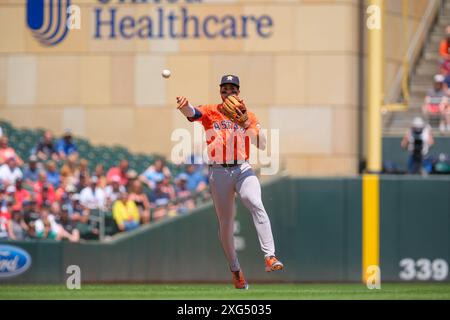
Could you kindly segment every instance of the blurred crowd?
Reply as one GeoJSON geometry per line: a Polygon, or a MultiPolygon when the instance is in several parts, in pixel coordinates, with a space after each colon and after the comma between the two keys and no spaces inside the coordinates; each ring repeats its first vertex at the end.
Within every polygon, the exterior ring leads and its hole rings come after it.
{"type": "MultiPolygon", "coordinates": [[[[428,152],[436,142],[433,136],[433,128],[438,128],[441,133],[450,132],[450,102],[449,98],[450,94],[450,25],[445,28],[446,33],[446,37],[440,41],[439,52],[439,63],[437,67],[438,71],[433,78],[433,86],[427,90],[422,107],[422,111],[423,117],[415,117],[412,122],[410,128],[407,129],[401,141],[401,147],[409,152],[407,173],[412,174],[450,174],[450,157],[448,153],[442,152],[437,155],[433,155],[428,152]]],[[[398,171],[395,164],[390,162],[385,162],[382,169],[386,173],[403,173],[398,171]]]]}
{"type": "Polygon", "coordinates": [[[16,152],[13,146],[9,145],[8,138],[0,129],[0,239],[24,240],[29,239],[47,239],[76,241],[99,238],[99,220],[92,218],[93,214],[102,211],[111,212],[114,223],[115,232],[131,231],[143,224],[186,213],[195,207],[195,195],[202,194],[207,196],[207,182],[206,167],[202,165],[184,165],[175,178],[163,158],[158,158],[143,172],[139,174],[130,167],[127,160],[123,159],[114,167],[106,168],[100,163],[96,164],[94,172],[90,172],[88,160],[79,157],[77,147],[73,140],[71,132],[67,131],[60,139],[55,140],[51,131],[46,131],[38,143],[30,152],[31,156],[27,159],[22,159],[16,152]]]}

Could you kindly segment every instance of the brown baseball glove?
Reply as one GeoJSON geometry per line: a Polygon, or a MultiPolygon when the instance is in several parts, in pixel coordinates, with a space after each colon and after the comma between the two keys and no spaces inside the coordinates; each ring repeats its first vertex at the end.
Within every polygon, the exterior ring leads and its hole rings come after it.
{"type": "Polygon", "coordinates": [[[222,105],[221,112],[226,116],[232,121],[237,124],[247,129],[249,125],[248,120],[248,116],[247,109],[243,100],[237,96],[233,95],[229,95],[225,100],[222,105]]]}

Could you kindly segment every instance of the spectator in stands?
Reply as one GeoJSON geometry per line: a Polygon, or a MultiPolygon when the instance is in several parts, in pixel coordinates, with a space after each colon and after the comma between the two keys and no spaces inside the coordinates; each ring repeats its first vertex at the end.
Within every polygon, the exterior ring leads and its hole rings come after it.
{"type": "Polygon", "coordinates": [[[89,219],[89,210],[82,205],[80,201],[80,196],[78,193],[74,193],[71,198],[72,201],[73,211],[70,217],[71,220],[85,224],[88,223],[89,219]]]}
{"type": "Polygon", "coordinates": [[[15,203],[15,201],[14,197],[16,189],[15,190],[15,185],[10,185],[6,187],[6,194],[7,198],[11,200],[14,206],[15,203]]]}
{"type": "Polygon", "coordinates": [[[424,158],[428,153],[430,147],[434,144],[434,140],[432,134],[430,126],[425,124],[422,118],[417,117],[413,120],[411,128],[407,130],[401,142],[401,147],[409,151],[408,168],[408,172],[412,174],[417,174],[421,173],[424,158]]]}
{"type": "Polygon", "coordinates": [[[126,191],[126,188],[120,184],[120,180],[121,181],[119,176],[113,176],[112,179],[111,184],[107,185],[105,188],[106,201],[107,205],[108,208],[112,208],[113,205],[115,201],[119,199],[120,195],[126,191]]]}
{"type": "Polygon", "coordinates": [[[0,165],[5,163],[9,158],[13,157],[16,159],[17,163],[19,166],[23,165],[23,161],[22,160],[13,148],[9,146],[8,142],[8,138],[7,136],[3,136],[1,137],[0,138],[0,165]]]}
{"type": "Polygon", "coordinates": [[[2,184],[6,186],[10,185],[14,185],[16,180],[18,179],[22,179],[23,178],[23,174],[21,170],[17,165],[17,162],[15,156],[10,156],[4,164],[0,166],[0,184],[2,184]]]}
{"type": "Polygon", "coordinates": [[[35,149],[35,153],[38,158],[43,161],[51,160],[57,161],[59,160],[59,156],[53,140],[53,135],[51,131],[47,130],[36,146],[35,149]]]}
{"type": "Polygon", "coordinates": [[[35,221],[37,221],[40,217],[40,216],[39,212],[36,206],[36,201],[32,200],[25,200],[23,203],[23,208],[22,213],[23,211],[24,222],[26,223],[27,227],[27,238],[31,238],[31,239],[35,238],[35,231],[34,227],[35,221]]]}
{"type": "Polygon", "coordinates": [[[54,188],[52,184],[48,183],[47,179],[47,175],[45,171],[40,171],[39,173],[39,177],[38,181],[34,184],[33,189],[37,206],[40,208],[42,206],[46,203],[49,205],[55,201],[55,195],[54,188]]]}
{"type": "Polygon", "coordinates": [[[67,239],[72,242],[75,242],[79,240],[79,230],[75,231],[75,221],[70,221],[68,215],[67,208],[65,205],[64,208],[65,212],[63,214],[63,209],[59,202],[55,202],[50,206],[50,211],[51,215],[55,217],[55,222],[59,225],[57,236],[57,240],[67,239]]]}
{"type": "Polygon", "coordinates": [[[445,112],[448,102],[447,94],[444,89],[444,83],[445,77],[442,75],[438,74],[434,76],[434,83],[433,88],[429,89],[425,98],[424,103],[422,110],[424,115],[429,123],[436,119],[440,120],[439,121],[439,127],[441,131],[445,130],[445,112]]]}
{"type": "Polygon", "coordinates": [[[25,240],[27,234],[28,228],[27,224],[25,222],[21,212],[20,209],[13,209],[12,213],[12,217],[9,222],[8,229],[8,231],[9,239],[14,240],[25,240]]]}
{"type": "Polygon", "coordinates": [[[152,220],[158,220],[165,217],[168,213],[168,209],[170,205],[171,195],[165,190],[164,183],[164,178],[156,181],[156,186],[154,190],[152,190],[149,197],[152,209],[153,209],[152,220]]]}
{"type": "Polygon", "coordinates": [[[31,155],[29,158],[28,165],[24,168],[23,177],[25,184],[31,186],[36,182],[38,181],[39,173],[39,169],[37,163],[38,159],[35,155],[31,155]]]}
{"type": "Polygon", "coordinates": [[[155,160],[154,164],[149,166],[140,176],[140,180],[144,183],[151,189],[155,189],[157,181],[159,181],[166,177],[170,179],[171,173],[169,169],[161,158],[159,158],[155,160]]]}
{"type": "Polygon", "coordinates": [[[439,49],[439,53],[443,62],[447,60],[450,60],[450,50],[449,52],[450,46],[450,26],[447,26],[446,29],[446,38],[441,40],[440,43],[439,49]]]}
{"type": "Polygon", "coordinates": [[[187,186],[188,176],[186,173],[180,173],[177,178],[176,181],[176,188],[175,186],[176,194],[176,198],[179,199],[184,199],[186,200],[180,202],[178,206],[178,212],[181,213],[185,213],[190,210],[191,210],[195,207],[195,203],[193,199],[191,198],[192,194],[192,193],[188,188],[187,186]]]}
{"type": "Polygon", "coordinates": [[[134,201],[130,200],[127,192],[125,192],[120,195],[120,199],[115,202],[113,206],[113,217],[120,231],[127,231],[132,230],[138,227],[140,219],[138,209],[134,201]]]}
{"type": "Polygon", "coordinates": [[[433,167],[432,173],[437,174],[450,174],[450,159],[449,155],[444,153],[440,153],[438,156],[437,160],[433,167]]]}
{"type": "Polygon", "coordinates": [[[97,164],[95,168],[95,172],[94,174],[98,179],[98,185],[102,188],[106,188],[108,183],[108,182],[105,175],[104,168],[103,164],[97,164]]]}
{"type": "Polygon", "coordinates": [[[447,77],[450,73],[450,60],[446,60],[440,64],[439,73],[445,77],[447,77]]]}
{"type": "Polygon", "coordinates": [[[15,183],[15,191],[14,195],[15,203],[14,208],[20,210],[22,210],[24,201],[29,200],[31,200],[31,196],[29,192],[29,191],[24,188],[23,187],[22,179],[17,179],[15,183]]]}
{"type": "Polygon", "coordinates": [[[88,177],[84,175],[80,175],[78,183],[76,186],[77,191],[75,192],[80,193],[81,193],[83,189],[84,189],[89,186],[89,181],[90,181],[89,177],[88,177]]]}
{"type": "Polygon", "coordinates": [[[139,211],[140,219],[142,224],[145,224],[150,222],[150,204],[149,200],[147,196],[143,191],[142,182],[138,180],[134,180],[131,186],[130,187],[130,192],[129,199],[135,202],[136,205],[139,211]]]}
{"type": "Polygon", "coordinates": [[[54,195],[54,191],[50,191],[53,190],[54,190],[52,186],[50,184],[48,185],[44,185],[42,189],[41,193],[37,194],[36,196],[37,202],[39,207],[45,206],[49,206],[50,207],[55,201],[54,195]]]}
{"type": "Polygon", "coordinates": [[[61,212],[58,221],[61,227],[60,231],[62,239],[67,239],[71,242],[78,242],[80,239],[80,232],[77,228],[77,222],[69,218],[69,214],[67,206],[63,205],[62,207],[61,205],[61,212]]]}
{"type": "Polygon", "coordinates": [[[136,180],[138,180],[138,173],[133,169],[131,169],[127,171],[127,184],[126,186],[127,190],[130,190],[131,187],[136,180]]]}
{"type": "Polygon", "coordinates": [[[6,196],[4,188],[3,187],[0,191],[0,240],[7,239],[9,236],[8,232],[9,228],[9,223],[11,219],[12,205],[12,201],[6,196]]]}
{"type": "Polygon", "coordinates": [[[58,240],[59,231],[60,227],[55,220],[55,218],[49,211],[49,206],[42,206],[40,210],[40,218],[36,221],[34,225],[35,231],[35,236],[40,239],[49,239],[58,240]]]}
{"type": "Polygon", "coordinates": [[[59,202],[56,201],[51,204],[49,209],[50,213],[50,214],[54,216],[57,222],[58,222],[59,217],[61,213],[61,207],[59,202]]]}
{"type": "Polygon", "coordinates": [[[171,184],[171,181],[169,177],[164,177],[161,184],[161,188],[163,192],[168,194],[170,198],[171,202],[172,201],[176,199],[176,192],[174,187],[175,186],[171,184]]]}
{"type": "Polygon", "coordinates": [[[13,148],[9,146],[8,141],[8,137],[4,135],[4,136],[0,137],[0,165],[5,163],[8,159],[12,157],[16,159],[18,167],[23,165],[23,161],[13,148]]]}
{"type": "Polygon", "coordinates": [[[80,194],[80,203],[85,207],[91,210],[94,209],[100,209],[102,210],[106,208],[106,197],[105,193],[103,189],[98,187],[98,179],[95,175],[89,179],[89,185],[82,190],[80,194]]]}
{"type": "Polygon", "coordinates": [[[83,175],[87,177],[90,177],[89,166],[89,161],[86,159],[82,158],[81,160],[80,158],[79,166],[77,171],[79,176],[83,175]]]}
{"type": "Polygon", "coordinates": [[[68,156],[73,155],[77,158],[78,158],[78,153],[76,145],[73,143],[72,138],[72,134],[70,130],[66,130],[62,138],[58,141],[57,146],[56,148],[60,159],[67,159],[68,156]]]}
{"type": "Polygon", "coordinates": [[[47,181],[52,184],[55,189],[58,188],[61,182],[61,178],[59,173],[57,169],[56,163],[54,161],[50,160],[51,161],[48,161],[46,166],[47,172],[46,170],[47,176],[47,181]]]}
{"type": "Polygon", "coordinates": [[[76,190],[75,186],[71,185],[67,185],[69,186],[65,187],[65,192],[63,193],[60,201],[61,205],[64,205],[67,209],[70,216],[74,213],[74,207],[72,198],[76,191],[76,190]]]}
{"type": "Polygon", "coordinates": [[[187,188],[192,192],[200,192],[206,189],[207,187],[207,179],[206,177],[201,170],[201,166],[199,169],[196,165],[192,164],[188,164],[186,168],[187,182],[187,188]]]}
{"type": "Polygon", "coordinates": [[[60,171],[61,180],[65,180],[67,185],[73,185],[78,186],[80,178],[80,174],[79,169],[77,165],[77,161],[76,156],[72,155],[70,155],[66,160],[60,171]]]}
{"type": "Polygon", "coordinates": [[[449,71],[447,74],[445,74],[441,72],[441,74],[443,74],[445,76],[444,81],[444,89],[446,92],[448,97],[449,95],[450,97],[449,93],[450,95],[450,68],[449,71]]]}
{"type": "Polygon", "coordinates": [[[117,167],[111,167],[108,172],[107,175],[107,179],[108,183],[111,183],[113,177],[115,176],[119,176],[120,178],[120,184],[125,187],[128,183],[128,181],[127,172],[129,168],[129,164],[127,160],[123,159],[121,159],[117,167]]]}
{"type": "Polygon", "coordinates": [[[55,199],[57,202],[61,202],[63,198],[63,197],[67,197],[68,192],[67,191],[68,186],[66,182],[65,181],[61,181],[60,185],[56,188],[55,189],[55,199]]]}

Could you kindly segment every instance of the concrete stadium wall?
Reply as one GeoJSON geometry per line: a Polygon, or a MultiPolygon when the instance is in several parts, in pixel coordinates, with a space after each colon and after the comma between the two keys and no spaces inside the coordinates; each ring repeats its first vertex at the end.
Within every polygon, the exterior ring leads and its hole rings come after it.
{"type": "MultiPolygon", "coordinates": [[[[277,254],[287,267],[281,272],[269,274],[265,273],[262,254],[251,217],[238,201],[237,220],[235,239],[241,264],[250,282],[297,282],[320,281],[359,282],[362,278],[362,231],[361,178],[283,178],[263,186],[263,201],[271,219],[277,254]]],[[[46,241],[10,243],[24,249],[32,256],[33,264],[27,272],[14,278],[0,280],[13,283],[44,282],[63,283],[68,276],[65,272],[67,267],[74,264],[80,266],[82,281],[89,282],[137,281],[142,282],[223,282],[230,280],[230,274],[218,239],[216,218],[213,207],[209,205],[198,209],[190,215],[179,217],[174,220],[143,227],[139,230],[122,235],[117,239],[106,244],[92,243],[84,244],[58,243],[46,241]]],[[[435,262],[443,260],[447,265],[450,260],[450,199],[450,177],[442,177],[426,179],[395,176],[381,176],[380,181],[381,196],[380,215],[380,264],[382,281],[404,281],[405,266],[399,263],[419,263],[413,276],[409,271],[410,280],[434,280],[435,262]]],[[[449,281],[448,273],[443,279],[436,276],[439,281],[449,281]]]]}
{"type": "MultiPolygon", "coordinates": [[[[71,128],[75,134],[87,137],[95,143],[127,145],[134,151],[153,152],[169,155],[172,144],[169,137],[174,129],[185,128],[192,132],[192,126],[175,110],[175,95],[187,95],[194,104],[212,103],[218,100],[218,80],[223,73],[235,73],[241,77],[243,97],[259,117],[264,128],[280,129],[281,155],[289,173],[303,175],[346,175],[357,173],[357,137],[359,0],[330,1],[322,0],[306,1],[276,0],[239,1],[179,0],[174,5],[164,0],[157,6],[150,0],[137,4],[113,0],[104,6],[95,0],[75,0],[71,2],[81,7],[81,30],[70,30],[66,39],[56,46],[46,47],[39,44],[26,24],[25,0],[2,0],[0,6],[0,116],[17,126],[50,128],[59,135],[65,128],[71,128]],[[246,39],[178,39],[168,38],[147,40],[95,38],[95,8],[103,8],[102,15],[110,8],[117,8],[117,17],[151,15],[154,19],[156,7],[175,12],[183,7],[201,19],[209,15],[269,15],[274,22],[268,38],[258,37],[253,30],[246,39]],[[164,67],[173,71],[173,77],[165,82],[159,74],[164,67]]],[[[391,25],[387,34],[388,80],[400,64],[401,50],[398,45],[401,38],[399,27],[400,1],[387,1],[387,23],[391,25]]],[[[410,0],[412,33],[427,2],[410,0]]]]}

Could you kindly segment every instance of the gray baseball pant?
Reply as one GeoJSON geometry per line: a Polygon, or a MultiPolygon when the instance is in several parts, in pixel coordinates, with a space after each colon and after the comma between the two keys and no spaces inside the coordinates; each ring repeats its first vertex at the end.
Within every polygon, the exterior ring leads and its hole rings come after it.
{"type": "Polygon", "coordinates": [[[232,167],[226,167],[216,164],[209,166],[209,179],[211,192],[219,224],[219,237],[231,271],[236,271],[240,270],[240,266],[234,244],[235,193],[237,192],[242,202],[251,213],[261,247],[265,257],[271,256],[275,255],[275,250],[273,237],[269,218],[266,212],[261,199],[261,189],[259,181],[248,162],[232,167]]]}

